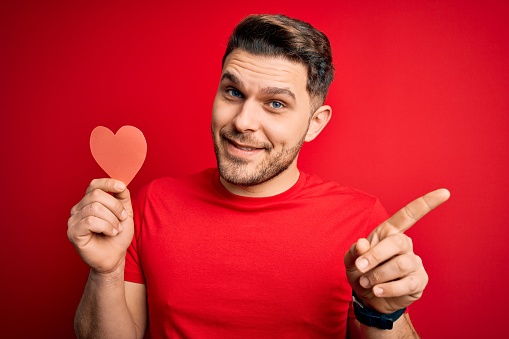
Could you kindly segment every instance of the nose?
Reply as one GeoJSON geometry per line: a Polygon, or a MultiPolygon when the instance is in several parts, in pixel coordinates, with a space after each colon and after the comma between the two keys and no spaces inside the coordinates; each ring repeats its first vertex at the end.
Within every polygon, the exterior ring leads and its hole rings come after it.
{"type": "Polygon", "coordinates": [[[259,129],[260,124],[259,120],[260,116],[259,107],[257,107],[256,103],[249,100],[245,100],[243,104],[239,106],[239,110],[233,120],[233,124],[237,131],[242,132],[253,132],[259,129]]]}

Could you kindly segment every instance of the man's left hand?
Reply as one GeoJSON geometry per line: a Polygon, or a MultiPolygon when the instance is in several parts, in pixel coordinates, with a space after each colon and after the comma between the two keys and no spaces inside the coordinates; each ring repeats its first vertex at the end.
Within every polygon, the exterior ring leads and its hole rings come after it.
{"type": "Polygon", "coordinates": [[[350,284],[364,305],[379,312],[388,314],[408,306],[421,297],[428,281],[428,277],[421,260],[413,251],[412,239],[403,233],[410,228],[420,219],[432,210],[448,200],[450,193],[445,189],[440,189],[429,193],[411,202],[373,230],[367,239],[363,238],[353,245],[345,255],[344,260],[348,279],[350,284]]]}

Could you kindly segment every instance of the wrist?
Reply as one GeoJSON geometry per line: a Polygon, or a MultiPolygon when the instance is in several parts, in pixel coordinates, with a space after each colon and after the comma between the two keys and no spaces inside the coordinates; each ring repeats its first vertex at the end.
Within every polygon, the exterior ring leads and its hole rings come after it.
{"type": "Polygon", "coordinates": [[[401,309],[389,314],[381,313],[364,305],[355,292],[352,289],[352,297],[354,312],[356,318],[360,323],[369,327],[374,327],[380,329],[386,330],[390,330],[393,328],[393,324],[406,312],[406,308],[401,309]]]}
{"type": "Polygon", "coordinates": [[[120,283],[124,284],[124,259],[122,262],[113,269],[105,272],[98,271],[94,269],[91,269],[89,275],[89,279],[101,285],[114,285],[120,283]]]}

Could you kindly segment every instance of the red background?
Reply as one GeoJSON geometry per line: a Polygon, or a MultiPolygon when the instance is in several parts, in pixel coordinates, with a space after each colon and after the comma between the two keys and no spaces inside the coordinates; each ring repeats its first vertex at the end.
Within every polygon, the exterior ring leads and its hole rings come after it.
{"type": "Polygon", "coordinates": [[[509,80],[508,1],[250,1],[192,2],[164,2],[145,4],[51,1],[4,1],[0,6],[0,104],[2,192],[0,205],[2,220],[0,326],[3,338],[73,337],[72,318],[87,276],[87,267],[81,262],[65,234],[70,207],[80,199],[91,178],[105,176],[91,156],[88,143],[92,128],[101,124],[115,130],[127,123],[141,128],[149,143],[146,163],[130,186],[132,191],[156,177],[194,172],[215,165],[209,129],[210,110],[220,72],[220,60],[230,31],[241,18],[249,13],[280,12],[306,20],[328,34],[332,43],[337,73],[327,101],[333,108],[333,120],[317,140],[305,146],[299,163],[302,169],[379,196],[389,212],[394,212],[414,197],[441,186],[451,189],[452,199],[408,231],[429,272],[431,281],[422,299],[410,309],[416,327],[424,338],[460,338],[497,337],[506,332],[508,233],[506,229],[509,212],[507,195],[509,158],[509,80]]]}

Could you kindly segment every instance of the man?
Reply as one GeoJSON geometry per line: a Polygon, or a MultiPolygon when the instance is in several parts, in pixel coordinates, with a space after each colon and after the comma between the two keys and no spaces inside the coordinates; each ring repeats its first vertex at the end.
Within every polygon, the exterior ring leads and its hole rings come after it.
{"type": "Polygon", "coordinates": [[[333,75],[331,51],[327,37],[306,23],[280,15],[247,16],[234,30],[224,56],[222,74],[213,107],[211,127],[218,167],[180,179],[167,178],[156,180],[143,189],[133,211],[129,192],[124,184],[114,179],[93,180],[83,199],[72,208],[67,235],[91,270],[76,316],[75,326],[78,337],[123,338],[143,338],[147,329],[152,337],[201,338],[334,338],[341,337],[392,338],[417,336],[404,309],[422,295],[428,279],[421,261],[413,252],[411,241],[403,232],[449,196],[447,190],[438,190],[416,200],[388,219],[378,200],[364,193],[321,180],[298,170],[297,159],[302,144],[313,140],[327,124],[331,116],[331,107],[323,104],[333,75]]]}

